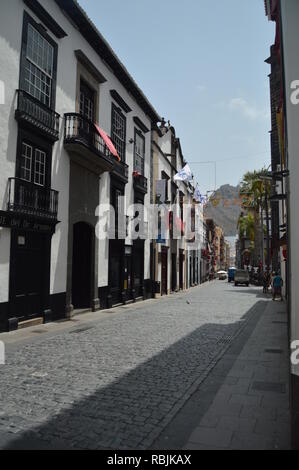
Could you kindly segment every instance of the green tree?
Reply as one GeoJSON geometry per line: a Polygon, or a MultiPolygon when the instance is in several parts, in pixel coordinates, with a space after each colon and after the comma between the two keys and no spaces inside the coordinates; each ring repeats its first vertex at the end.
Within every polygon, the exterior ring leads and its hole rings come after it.
{"type": "Polygon", "coordinates": [[[244,237],[249,238],[251,242],[254,242],[255,234],[255,221],[254,216],[252,212],[250,212],[246,215],[240,214],[238,225],[240,235],[243,239],[244,237]]]}
{"type": "Polygon", "coordinates": [[[271,189],[271,183],[266,178],[268,171],[265,167],[259,171],[247,172],[244,176],[240,186],[240,196],[242,200],[242,207],[250,217],[250,219],[239,224],[240,239],[242,236],[242,226],[247,224],[247,238],[251,239],[254,255],[254,261],[256,265],[259,259],[263,259],[262,244],[265,230],[261,215],[262,211],[265,207],[265,199],[270,197],[271,189]],[[254,235],[252,234],[252,230],[254,231],[254,235]]]}
{"type": "Polygon", "coordinates": [[[265,195],[269,198],[271,191],[271,183],[263,178],[267,175],[268,171],[264,168],[259,171],[247,172],[244,176],[240,186],[240,196],[242,200],[242,205],[244,209],[251,209],[255,210],[259,214],[260,208],[264,206],[265,195]]]}

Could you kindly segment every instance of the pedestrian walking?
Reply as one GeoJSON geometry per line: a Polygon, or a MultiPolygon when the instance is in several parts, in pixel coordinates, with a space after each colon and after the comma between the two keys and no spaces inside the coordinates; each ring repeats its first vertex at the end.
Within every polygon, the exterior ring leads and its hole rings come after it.
{"type": "Polygon", "coordinates": [[[275,273],[275,276],[273,277],[272,284],[273,293],[272,300],[274,301],[276,298],[276,296],[280,296],[281,301],[283,301],[282,291],[283,281],[279,273],[275,273]]]}

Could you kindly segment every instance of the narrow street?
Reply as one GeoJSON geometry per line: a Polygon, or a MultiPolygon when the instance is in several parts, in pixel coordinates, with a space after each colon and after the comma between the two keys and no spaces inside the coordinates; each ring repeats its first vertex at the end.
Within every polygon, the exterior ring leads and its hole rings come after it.
{"type": "Polygon", "coordinates": [[[272,302],[255,287],[236,287],[226,282],[216,281],[176,294],[95,313],[82,314],[71,321],[47,324],[0,335],[6,346],[6,365],[1,367],[0,398],[0,448],[37,448],[140,449],[211,448],[233,448],[289,448],[287,323],[284,304],[272,302]]]}

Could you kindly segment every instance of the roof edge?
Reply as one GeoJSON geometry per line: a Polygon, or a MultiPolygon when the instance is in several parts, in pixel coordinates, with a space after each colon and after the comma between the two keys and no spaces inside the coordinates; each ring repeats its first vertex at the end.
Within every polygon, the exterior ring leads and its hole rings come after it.
{"type": "Polygon", "coordinates": [[[143,110],[150,118],[152,122],[160,122],[161,118],[141,89],[139,87],[131,75],[103,36],[78,2],[77,0],[55,0],[56,4],[60,7],[75,24],[82,35],[96,52],[108,65],[113,71],[122,84],[132,95],[143,110]]]}

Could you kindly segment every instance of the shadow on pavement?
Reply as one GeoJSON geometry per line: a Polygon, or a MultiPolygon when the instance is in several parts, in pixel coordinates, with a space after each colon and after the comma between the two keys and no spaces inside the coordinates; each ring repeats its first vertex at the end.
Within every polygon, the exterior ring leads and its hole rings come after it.
{"type": "MultiPolygon", "coordinates": [[[[203,377],[207,369],[212,369],[219,353],[229,346],[234,336],[238,333],[254,318],[262,314],[267,302],[258,301],[238,322],[226,324],[205,324],[169,347],[134,369],[129,371],[109,385],[99,389],[94,393],[86,396],[67,408],[61,409],[58,404],[57,415],[52,417],[47,422],[22,433],[6,435],[0,447],[7,449],[138,449],[149,448],[194,392],[191,387],[198,384],[198,377],[203,377]]],[[[88,332],[82,332],[79,337],[87,341],[88,332]]],[[[222,365],[223,380],[225,380],[226,370],[222,365]]],[[[221,385],[221,379],[215,390],[221,385]]],[[[192,422],[192,410],[189,417],[192,422]]],[[[73,383],[69,383],[70,391],[73,383]]]]}
{"type": "Polygon", "coordinates": [[[241,286],[234,286],[234,288],[229,292],[240,293],[252,294],[256,295],[257,298],[261,298],[265,300],[269,299],[271,297],[271,293],[269,291],[268,294],[263,293],[262,288],[261,286],[259,291],[257,288],[253,289],[249,287],[247,288],[245,288],[241,286]]]}
{"type": "Polygon", "coordinates": [[[151,447],[154,450],[172,450],[185,448],[189,437],[194,429],[199,425],[211,406],[222,385],[226,383],[227,385],[234,384],[235,379],[227,376],[238,358],[244,346],[247,342],[266,308],[267,302],[258,301],[255,306],[245,326],[240,333],[230,345],[223,356],[219,360],[206,379],[200,384],[198,388],[177,414],[174,418],[155,441],[151,447]]]}

